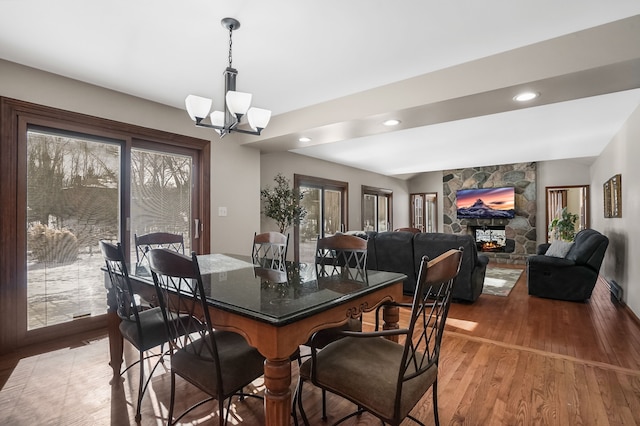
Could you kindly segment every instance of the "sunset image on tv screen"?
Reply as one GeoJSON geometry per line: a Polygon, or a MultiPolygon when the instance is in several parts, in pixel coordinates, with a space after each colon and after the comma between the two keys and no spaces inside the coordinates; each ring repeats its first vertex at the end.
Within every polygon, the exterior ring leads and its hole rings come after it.
{"type": "Polygon", "coordinates": [[[458,218],[513,218],[515,214],[515,200],[513,187],[502,187],[500,188],[466,189],[456,191],[456,205],[458,218]]]}

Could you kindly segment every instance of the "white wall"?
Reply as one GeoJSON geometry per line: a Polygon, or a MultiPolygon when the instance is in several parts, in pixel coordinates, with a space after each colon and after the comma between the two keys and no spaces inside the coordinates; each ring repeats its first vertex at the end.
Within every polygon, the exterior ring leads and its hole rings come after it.
{"type": "Polygon", "coordinates": [[[230,135],[221,140],[213,131],[195,127],[184,110],[170,107],[56,75],[0,60],[0,96],[7,97],[85,114],[212,141],[211,176],[211,251],[218,252],[249,254],[254,231],[259,229],[260,223],[259,193],[260,187],[260,165],[259,152],[253,148],[239,147],[230,135]],[[227,206],[227,217],[218,217],[218,206],[227,206]]]}
{"type": "MultiPolygon", "coordinates": [[[[348,230],[361,230],[361,186],[363,185],[393,190],[393,228],[409,226],[409,200],[406,181],[369,172],[291,153],[272,153],[261,155],[261,181],[262,187],[269,186],[274,187],[273,178],[280,172],[293,183],[293,174],[298,174],[347,182],[349,183],[348,206],[348,230]]],[[[261,228],[263,232],[277,230],[277,226],[272,220],[263,218],[261,228]]]]}
{"type": "Polygon", "coordinates": [[[637,163],[640,158],[640,107],[630,117],[622,128],[597,159],[591,168],[591,219],[592,227],[607,236],[610,241],[601,272],[607,279],[612,279],[622,286],[624,300],[636,316],[640,317],[640,225],[638,221],[640,217],[640,168],[637,163]],[[604,218],[602,184],[617,173],[622,175],[622,218],[604,218]]]}

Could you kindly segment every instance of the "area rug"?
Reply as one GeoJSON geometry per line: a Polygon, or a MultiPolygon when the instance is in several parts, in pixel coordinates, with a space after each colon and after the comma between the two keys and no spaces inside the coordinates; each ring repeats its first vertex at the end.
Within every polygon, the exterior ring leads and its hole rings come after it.
{"type": "Polygon", "coordinates": [[[484,281],[482,294],[486,294],[507,297],[523,272],[521,269],[509,269],[505,268],[491,267],[492,268],[487,268],[484,281]]]}

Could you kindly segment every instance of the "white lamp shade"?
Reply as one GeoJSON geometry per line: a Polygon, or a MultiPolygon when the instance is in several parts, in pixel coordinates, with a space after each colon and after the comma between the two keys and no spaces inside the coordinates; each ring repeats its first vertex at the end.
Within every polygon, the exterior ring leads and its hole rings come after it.
{"type": "MultiPolygon", "coordinates": [[[[213,111],[210,115],[211,124],[217,126],[224,127],[225,113],[221,111],[213,111]]],[[[219,134],[220,134],[222,130],[217,129],[213,129],[219,134]]]]}
{"type": "Polygon", "coordinates": [[[247,118],[250,126],[255,130],[260,129],[264,129],[268,125],[271,115],[271,111],[269,110],[252,107],[248,110],[247,114],[247,118]]]}
{"type": "Polygon", "coordinates": [[[224,112],[220,111],[213,111],[210,115],[211,123],[214,125],[222,127],[224,126],[224,122],[225,116],[224,112]]]}
{"type": "Polygon", "coordinates": [[[196,121],[196,117],[201,119],[207,116],[211,109],[212,104],[212,100],[210,99],[194,95],[188,95],[185,100],[186,109],[190,117],[193,121],[196,121]]]}
{"type": "Polygon", "coordinates": [[[228,91],[226,95],[226,101],[228,110],[234,115],[242,115],[246,114],[249,108],[251,103],[252,95],[249,93],[233,91],[228,91]]]}

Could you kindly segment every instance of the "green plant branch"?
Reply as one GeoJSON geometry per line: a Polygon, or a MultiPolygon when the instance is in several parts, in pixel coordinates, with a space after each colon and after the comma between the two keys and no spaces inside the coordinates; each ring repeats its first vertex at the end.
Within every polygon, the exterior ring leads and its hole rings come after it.
{"type": "Polygon", "coordinates": [[[566,207],[562,209],[560,216],[553,219],[549,226],[549,233],[554,236],[554,238],[566,241],[573,241],[575,237],[575,225],[579,215],[568,212],[566,207]]]}
{"type": "Polygon", "coordinates": [[[276,184],[273,188],[269,187],[262,189],[260,193],[263,207],[262,212],[265,216],[274,220],[278,225],[280,232],[284,234],[293,224],[297,225],[307,214],[306,210],[300,203],[304,195],[290,186],[289,180],[279,172],[274,178],[276,184]]]}

